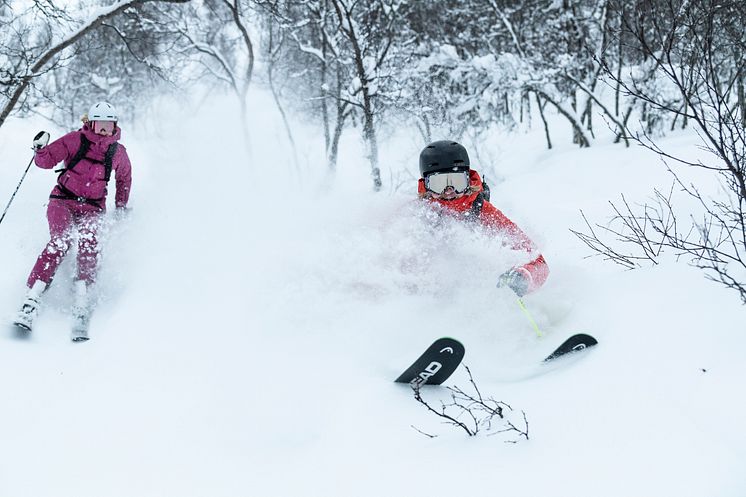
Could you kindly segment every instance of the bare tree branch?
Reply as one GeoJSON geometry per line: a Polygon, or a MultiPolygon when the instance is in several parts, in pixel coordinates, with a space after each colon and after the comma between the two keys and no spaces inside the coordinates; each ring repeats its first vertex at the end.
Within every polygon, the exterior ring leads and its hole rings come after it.
{"type": "Polygon", "coordinates": [[[26,73],[20,77],[20,81],[9,97],[8,101],[0,112],[0,128],[3,124],[16,106],[33,79],[41,75],[53,59],[65,49],[74,45],[87,34],[98,27],[105,21],[121,13],[130,8],[153,1],[172,3],[183,3],[189,0],[121,0],[121,1],[103,8],[93,17],[83,22],[79,28],[60,41],[54,44],[33,62],[26,73]]]}

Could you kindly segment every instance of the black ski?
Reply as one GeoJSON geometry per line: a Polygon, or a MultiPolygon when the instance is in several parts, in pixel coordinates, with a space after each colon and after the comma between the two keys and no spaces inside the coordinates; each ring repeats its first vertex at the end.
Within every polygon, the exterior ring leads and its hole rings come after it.
{"type": "Polygon", "coordinates": [[[457,368],[463,359],[465,352],[464,346],[457,340],[445,337],[437,340],[405,371],[394,381],[400,383],[408,383],[420,386],[424,384],[435,385],[442,384],[457,368]]]}
{"type": "Polygon", "coordinates": [[[570,337],[566,340],[553,352],[545,358],[543,362],[548,362],[560,357],[592,347],[598,344],[598,341],[593,337],[589,335],[580,333],[582,334],[577,334],[570,337]]]}

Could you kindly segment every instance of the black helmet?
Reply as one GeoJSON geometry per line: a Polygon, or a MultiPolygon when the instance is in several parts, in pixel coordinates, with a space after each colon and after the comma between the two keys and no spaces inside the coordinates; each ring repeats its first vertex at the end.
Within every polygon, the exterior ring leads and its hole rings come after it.
{"type": "Polygon", "coordinates": [[[469,157],[465,148],[458,143],[450,140],[442,140],[431,143],[424,148],[420,154],[419,161],[419,169],[422,177],[435,172],[452,171],[468,171],[470,163],[469,157]]]}

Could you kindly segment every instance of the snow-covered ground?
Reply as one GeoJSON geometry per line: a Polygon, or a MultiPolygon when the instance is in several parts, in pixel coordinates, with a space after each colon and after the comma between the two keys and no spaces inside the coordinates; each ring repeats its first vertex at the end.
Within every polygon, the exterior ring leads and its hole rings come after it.
{"type": "MultiPolygon", "coordinates": [[[[671,181],[657,158],[643,149],[600,143],[585,151],[563,144],[547,152],[541,134],[494,136],[471,154],[486,165],[494,202],[539,244],[553,271],[546,286],[524,300],[547,335],[538,340],[510,293],[493,287],[498,275],[521,257],[488,237],[452,223],[433,227],[414,201],[420,139],[402,130],[388,133],[381,149],[386,192],[374,195],[354,130],[345,139],[336,178],[325,175],[319,141],[297,124],[302,159],[299,171],[289,165],[290,152],[268,97],[254,93],[251,161],[244,153],[228,100],[181,112],[163,103],[159,119],[120,122],[133,165],[132,214],[107,232],[98,288],[99,302],[87,344],[69,341],[70,260],[60,270],[30,340],[16,340],[9,326],[0,335],[0,497],[430,496],[436,495],[742,497],[745,493],[746,431],[743,427],[746,332],[746,313],[736,294],[704,279],[702,273],[679,262],[629,272],[594,257],[568,229],[583,229],[580,209],[593,221],[605,222],[610,214],[608,200],[646,201],[655,186],[668,189],[671,181]],[[435,337],[454,336],[466,345],[466,361],[483,393],[527,414],[530,440],[503,434],[472,437],[442,422],[415,401],[408,387],[391,382],[435,337]],[[571,333],[591,332],[601,344],[581,358],[552,369],[537,367],[538,360],[571,333]]],[[[47,238],[44,204],[55,175],[33,167],[0,229],[0,314],[7,323],[22,300],[26,275],[47,238]]],[[[3,209],[30,158],[29,143],[43,121],[11,120],[0,130],[0,199],[3,209]]],[[[663,139],[664,145],[694,154],[697,136],[688,133],[663,139]]],[[[422,394],[435,405],[449,397],[445,388],[429,387],[422,394]]],[[[445,385],[469,386],[463,367],[445,385]]]]}

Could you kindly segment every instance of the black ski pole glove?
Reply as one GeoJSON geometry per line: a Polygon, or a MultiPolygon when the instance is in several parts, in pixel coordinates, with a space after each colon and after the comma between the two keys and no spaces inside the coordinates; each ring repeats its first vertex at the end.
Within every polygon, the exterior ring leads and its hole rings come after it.
{"type": "Polygon", "coordinates": [[[522,297],[527,294],[530,286],[530,280],[531,276],[525,268],[512,268],[501,275],[498,280],[497,285],[498,288],[503,287],[507,287],[509,288],[520,297],[522,297]]]}
{"type": "Polygon", "coordinates": [[[32,148],[34,150],[38,150],[44,147],[49,143],[50,135],[47,131],[40,131],[34,138],[32,148]]]}

